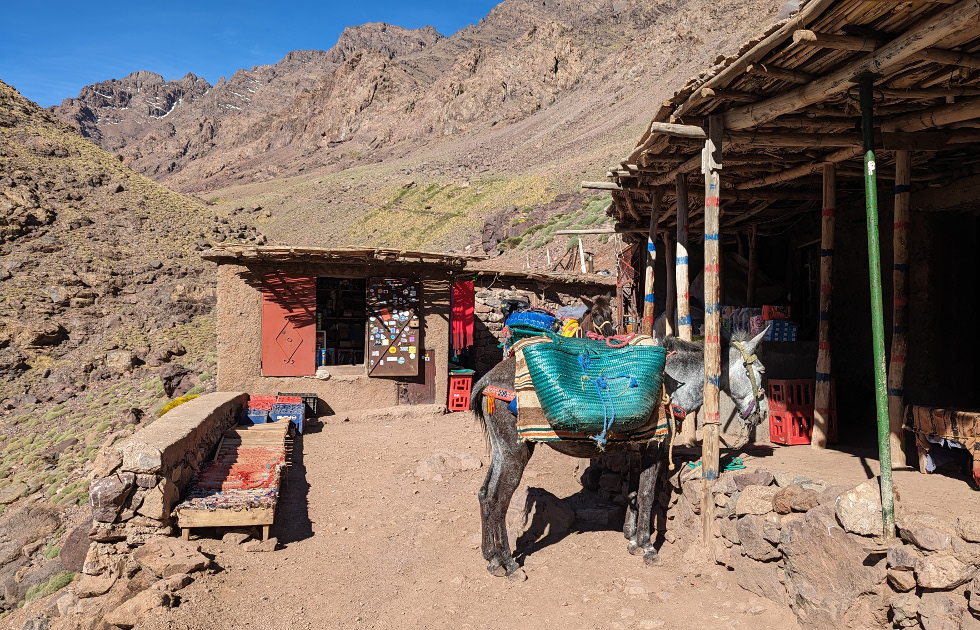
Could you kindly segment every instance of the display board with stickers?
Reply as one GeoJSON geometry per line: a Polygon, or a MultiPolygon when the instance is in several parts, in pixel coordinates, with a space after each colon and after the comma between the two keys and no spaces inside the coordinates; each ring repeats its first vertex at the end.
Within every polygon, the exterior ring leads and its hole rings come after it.
{"type": "Polygon", "coordinates": [[[414,376],[418,374],[420,351],[422,347],[420,311],[421,300],[420,285],[417,279],[400,279],[374,278],[369,281],[366,299],[368,316],[366,342],[366,365],[369,376],[414,376]]]}

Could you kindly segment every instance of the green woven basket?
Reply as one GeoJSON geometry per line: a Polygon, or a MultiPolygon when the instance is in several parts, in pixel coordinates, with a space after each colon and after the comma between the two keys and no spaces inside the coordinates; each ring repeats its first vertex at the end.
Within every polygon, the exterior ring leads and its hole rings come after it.
{"type": "Polygon", "coordinates": [[[610,348],[602,341],[553,336],[553,342],[530,345],[523,351],[534,387],[546,417],[554,429],[584,434],[601,433],[606,429],[618,433],[624,433],[642,426],[648,421],[659,401],[666,356],[665,348],[655,346],[630,345],[620,348],[610,348]]]}

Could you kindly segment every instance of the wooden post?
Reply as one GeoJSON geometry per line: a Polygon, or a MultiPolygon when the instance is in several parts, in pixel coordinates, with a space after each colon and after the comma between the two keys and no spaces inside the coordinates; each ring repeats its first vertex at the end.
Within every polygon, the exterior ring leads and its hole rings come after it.
{"type": "Polygon", "coordinates": [[[656,247],[657,229],[659,221],[660,208],[662,193],[658,188],[652,194],[651,215],[648,234],[644,289],[645,291],[641,334],[652,336],[655,312],[655,290],[654,285],[655,279],[656,247]]]}
{"type": "MultiPolygon", "coordinates": [[[[688,220],[689,214],[686,175],[678,173],[675,177],[677,214],[676,227],[677,243],[675,260],[677,307],[677,334],[680,339],[687,341],[692,341],[692,327],[689,300],[689,277],[688,234],[688,220]]],[[[693,442],[693,426],[690,440],[693,442]]],[[[687,423],[685,423],[685,435],[687,432],[687,423]]]]}
{"type": "Polygon", "coordinates": [[[665,311],[666,315],[665,320],[665,327],[664,336],[673,335],[676,329],[675,322],[676,297],[675,274],[670,273],[670,269],[675,266],[675,262],[676,250],[673,238],[668,232],[664,232],[662,238],[665,248],[665,267],[668,271],[666,275],[666,288],[665,311]]]}
{"type": "Polygon", "coordinates": [[[909,248],[908,243],[910,223],[910,190],[911,164],[909,151],[897,151],[895,155],[896,175],[895,185],[893,245],[894,249],[893,288],[893,331],[888,376],[888,404],[892,467],[903,467],[907,465],[903,446],[904,386],[904,371],[907,353],[909,248]]]}
{"type": "Polygon", "coordinates": [[[708,118],[708,137],[702,153],[702,169],[705,179],[704,234],[704,300],[705,310],[704,359],[705,374],[704,381],[702,468],[703,479],[701,507],[702,525],[702,543],[707,550],[711,551],[714,501],[711,489],[719,474],[719,398],[721,377],[720,298],[719,271],[720,170],[722,166],[722,151],[723,117],[711,114],[708,118]]]}
{"type": "Polygon", "coordinates": [[[757,244],[757,227],[754,223],[750,228],[749,239],[748,274],[747,283],[746,306],[750,308],[755,307],[758,267],[757,244]]]}
{"type": "Polygon", "coordinates": [[[586,274],[587,270],[584,252],[584,245],[582,236],[579,236],[578,241],[579,249],[580,269],[582,274],[586,274]]]}
{"type": "Polygon", "coordinates": [[[836,200],[836,166],[832,163],[824,164],[823,175],[823,189],[819,307],[818,352],[816,367],[814,403],[814,419],[811,438],[811,448],[821,450],[826,448],[830,421],[831,377],[830,322],[833,290],[832,279],[834,248],[836,200]]]}

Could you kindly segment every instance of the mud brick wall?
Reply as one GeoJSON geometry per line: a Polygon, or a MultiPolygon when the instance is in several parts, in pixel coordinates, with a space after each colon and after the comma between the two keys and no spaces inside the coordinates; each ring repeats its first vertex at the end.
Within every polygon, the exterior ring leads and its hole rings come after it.
{"type": "Polygon", "coordinates": [[[217,392],[194,399],[175,408],[128,439],[102,450],[95,462],[89,500],[93,507],[93,525],[90,535],[91,543],[83,572],[90,575],[117,572],[119,562],[125,563],[132,551],[152,537],[173,535],[174,530],[171,512],[202,464],[217,445],[223,433],[236,424],[246,404],[247,395],[239,392],[217,392]]]}
{"type": "MultiPolygon", "coordinates": [[[[980,514],[954,520],[938,515],[898,510],[896,540],[883,541],[879,485],[874,479],[856,486],[835,486],[818,479],[759,469],[724,472],[712,488],[715,507],[710,550],[715,562],[733,570],[741,587],[782,605],[789,605],[804,628],[980,628],[980,514]]],[[[682,465],[664,481],[657,511],[658,537],[694,563],[706,555],[701,539],[701,469],[682,465]]],[[[582,481],[618,506],[627,503],[623,457],[612,455],[591,465],[582,481]]]]}
{"type": "Polygon", "coordinates": [[[533,306],[553,310],[569,305],[590,304],[593,298],[611,293],[615,297],[615,283],[607,284],[540,279],[529,279],[521,277],[497,277],[488,275],[478,277],[475,281],[475,318],[474,345],[470,356],[478,377],[493,368],[502,358],[501,342],[504,319],[500,307],[508,300],[525,300],[533,306]]]}

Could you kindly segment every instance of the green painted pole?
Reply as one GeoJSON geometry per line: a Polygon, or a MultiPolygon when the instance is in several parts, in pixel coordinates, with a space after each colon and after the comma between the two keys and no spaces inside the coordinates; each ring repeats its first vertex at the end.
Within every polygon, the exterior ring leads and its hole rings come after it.
{"type": "Polygon", "coordinates": [[[876,173],[876,164],[873,143],[873,77],[863,77],[860,81],[860,98],[865,155],[864,166],[871,300],[874,368],[880,471],[880,484],[883,514],[883,533],[886,538],[893,538],[895,534],[895,521],[891,458],[890,435],[884,343],[884,330],[876,173]]]}

